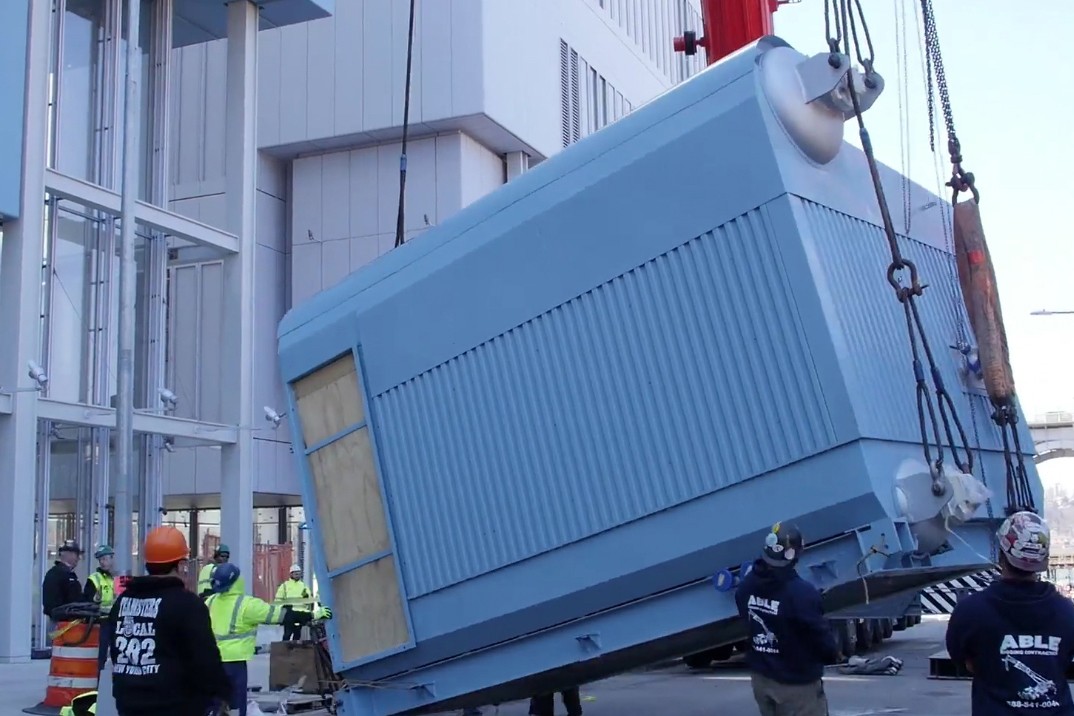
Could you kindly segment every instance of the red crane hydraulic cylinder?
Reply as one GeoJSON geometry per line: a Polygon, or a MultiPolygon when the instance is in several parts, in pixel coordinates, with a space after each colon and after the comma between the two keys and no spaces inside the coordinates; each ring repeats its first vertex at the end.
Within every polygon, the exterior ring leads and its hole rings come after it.
{"type": "Polygon", "coordinates": [[[696,54],[698,46],[705,48],[709,65],[751,43],[773,32],[773,16],[782,0],[701,0],[703,25],[703,36],[699,39],[694,31],[686,31],[682,36],[674,38],[674,50],[690,55],[696,54]]]}

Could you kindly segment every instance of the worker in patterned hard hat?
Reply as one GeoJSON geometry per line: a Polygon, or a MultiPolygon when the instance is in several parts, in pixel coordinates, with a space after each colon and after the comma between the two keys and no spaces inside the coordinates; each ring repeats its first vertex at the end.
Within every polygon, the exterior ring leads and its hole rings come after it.
{"type": "Polygon", "coordinates": [[[795,568],[804,548],[802,535],[795,525],[776,523],[767,534],[761,557],[741,580],[735,596],[739,613],[750,633],[746,661],[750,669],[754,697],[762,716],[828,716],[828,707],[822,677],[825,664],[835,662],[838,656],[835,641],[824,617],[818,589],[798,575],[795,568]]]}
{"type": "MultiPolygon", "coordinates": [[[[280,606],[289,605],[295,613],[311,612],[313,608],[312,602],[302,603],[293,603],[297,600],[311,600],[311,593],[302,579],[302,568],[298,563],[290,566],[290,578],[281,583],[276,592],[274,604],[280,606]]],[[[284,623],[283,641],[300,640],[302,625],[291,623],[284,623]]]]}
{"type": "Polygon", "coordinates": [[[226,704],[241,716],[246,716],[248,675],[247,662],[255,655],[258,625],[303,624],[315,619],[332,619],[332,611],[322,606],[311,612],[296,612],[289,606],[272,605],[256,597],[246,595],[240,569],[235,564],[225,563],[215,569],[211,578],[211,594],[205,602],[209,609],[213,633],[231,685],[230,695],[226,704]]]}
{"type": "MultiPolygon", "coordinates": [[[[110,545],[102,545],[94,552],[94,556],[98,561],[98,569],[89,575],[83,591],[83,599],[87,602],[94,602],[98,604],[103,614],[109,613],[115,598],[115,585],[112,570],[114,558],[114,551],[110,545]]],[[[108,620],[101,623],[98,670],[102,670],[107,659],[108,645],[110,637],[108,620]]]]}
{"type": "Polygon", "coordinates": [[[200,596],[205,597],[212,593],[210,581],[213,572],[217,566],[228,562],[230,557],[230,552],[229,547],[225,544],[219,544],[214,552],[212,561],[201,568],[198,579],[197,590],[200,596]]]}
{"type": "Polygon", "coordinates": [[[1074,655],[1074,603],[1060,595],[1052,584],[1039,580],[1039,575],[1048,569],[1050,536],[1048,526],[1041,517],[1031,512],[1015,512],[1003,522],[998,532],[1000,577],[983,589],[958,601],[949,621],[946,636],[947,651],[954,663],[965,666],[973,675],[971,716],[986,716],[1016,714],[1074,714],[1074,707],[1066,673],[1074,655]]]}
{"type": "Polygon", "coordinates": [[[229,694],[229,683],[212,634],[208,609],[203,601],[187,589],[180,574],[185,573],[189,551],[183,533],[171,526],[162,526],[148,532],[143,551],[147,576],[132,578],[114,604],[110,616],[114,628],[109,649],[113,666],[113,694],[119,716],[186,716],[207,714],[214,701],[229,694]]]}

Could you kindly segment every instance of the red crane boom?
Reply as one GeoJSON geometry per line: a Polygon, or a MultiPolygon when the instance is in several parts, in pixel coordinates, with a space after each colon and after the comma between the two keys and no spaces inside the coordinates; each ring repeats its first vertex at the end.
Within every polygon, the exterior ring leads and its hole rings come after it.
{"type": "Polygon", "coordinates": [[[682,36],[674,38],[674,48],[676,52],[683,52],[688,55],[695,55],[698,47],[705,47],[708,65],[765,36],[773,33],[773,16],[779,6],[789,0],[701,0],[703,27],[703,36],[699,39],[694,31],[685,31],[682,36]]]}

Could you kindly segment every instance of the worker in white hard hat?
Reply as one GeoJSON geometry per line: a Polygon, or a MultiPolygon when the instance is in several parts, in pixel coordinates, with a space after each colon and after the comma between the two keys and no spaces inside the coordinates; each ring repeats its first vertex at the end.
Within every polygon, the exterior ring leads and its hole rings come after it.
{"type": "Polygon", "coordinates": [[[991,716],[995,714],[1073,714],[1074,708],[1066,672],[1074,656],[1074,603],[1062,596],[1053,585],[1039,578],[1048,568],[1050,549],[1050,531],[1042,518],[1033,512],[1021,511],[1009,516],[998,530],[1000,576],[983,590],[959,600],[950,618],[946,634],[946,645],[951,659],[972,674],[971,705],[969,713],[973,716],[991,716]]]}
{"type": "MultiPolygon", "coordinates": [[[[310,592],[302,578],[302,567],[297,563],[290,566],[290,578],[279,585],[275,597],[274,604],[281,607],[289,605],[295,614],[314,611],[310,592]]],[[[284,624],[283,641],[300,640],[302,624],[289,622],[284,624]]]]}

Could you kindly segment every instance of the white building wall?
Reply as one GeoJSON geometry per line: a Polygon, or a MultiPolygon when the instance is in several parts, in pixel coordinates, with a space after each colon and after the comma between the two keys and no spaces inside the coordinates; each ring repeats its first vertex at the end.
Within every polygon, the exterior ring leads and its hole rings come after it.
{"type": "MultiPolygon", "coordinates": [[[[388,144],[295,159],[292,176],[292,306],[331,286],[394,246],[397,220],[400,144],[388,144]]],[[[404,222],[407,240],[413,237],[505,183],[504,160],[464,134],[456,132],[408,142],[407,189],[404,222]]]]}

